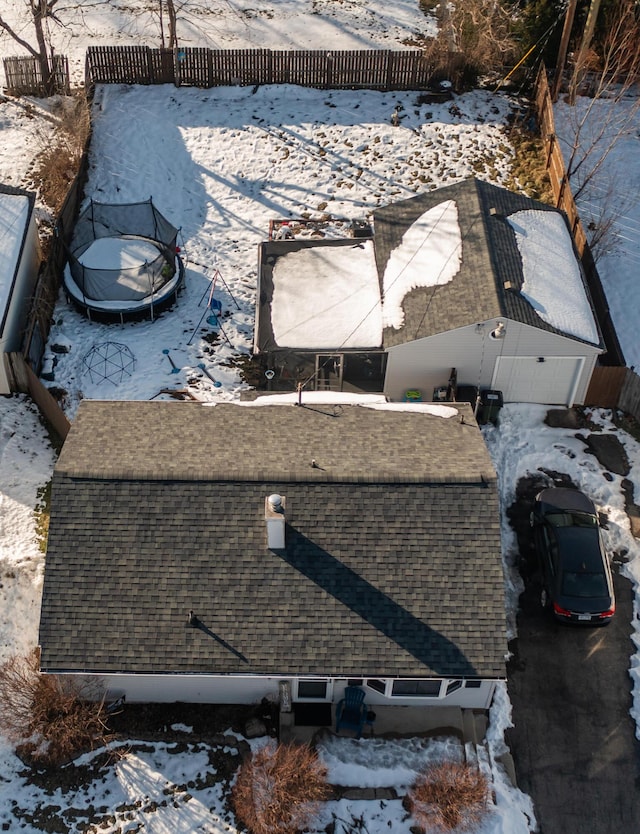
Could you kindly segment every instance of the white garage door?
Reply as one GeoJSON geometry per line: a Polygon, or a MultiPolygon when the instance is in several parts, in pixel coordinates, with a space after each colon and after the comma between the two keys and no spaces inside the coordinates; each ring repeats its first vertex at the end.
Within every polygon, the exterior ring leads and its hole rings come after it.
{"type": "Polygon", "coordinates": [[[504,402],[533,402],[538,403],[572,405],[572,399],[575,395],[576,384],[584,363],[584,357],[553,357],[545,356],[541,362],[542,357],[515,357],[503,356],[497,358],[492,384],[492,388],[502,391],[504,402]]]}

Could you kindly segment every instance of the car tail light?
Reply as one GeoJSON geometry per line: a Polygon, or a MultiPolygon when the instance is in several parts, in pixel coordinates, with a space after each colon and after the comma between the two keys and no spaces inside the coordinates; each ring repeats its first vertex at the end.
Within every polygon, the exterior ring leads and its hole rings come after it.
{"type": "Polygon", "coordinates": [[[606,611],[599,614],[598,617],[601,619],[605,619],[609,618],[613,616],[615,612],[615,605],[606,611]]]}
{"type": "Polygon", "coordinates": [[[563,608],[556,603],[553,603],[553,609],[555,614],[566,617],[571,617],[571,612],[568,610],[563,608]]]}

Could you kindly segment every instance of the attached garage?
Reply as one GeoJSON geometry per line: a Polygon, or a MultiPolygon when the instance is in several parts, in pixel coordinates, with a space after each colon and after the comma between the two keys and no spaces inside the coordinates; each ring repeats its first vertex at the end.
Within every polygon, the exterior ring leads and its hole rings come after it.
{"type": "Polygon", "coordinates": [[[585,362],[585,357],[541,356],[503,356],[497,358],[491,388],[502,391],[506,401],[525,402],[543,402],[549,404],[572,405],[575,400],[577,389],[585,362]]]}

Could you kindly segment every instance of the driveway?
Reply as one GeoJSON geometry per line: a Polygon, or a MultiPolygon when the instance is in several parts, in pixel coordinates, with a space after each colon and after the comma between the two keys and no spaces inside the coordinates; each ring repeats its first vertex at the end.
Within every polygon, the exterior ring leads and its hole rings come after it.
{"type": "MultiPolygon", "coordinates": [[[[602,628],[577,628],[557,623],[539,607],[536,582],[529,582],[521,600],[517,623],[518,637],[509,645],[513,656],[508,665],[508,689],[513,708],[513,727],[506,736],[514,758],[519,787],[533,798],[541,834],[623,834],[640,831],[640,744],[635,737],[635,724],[630,715],[631,699],[631,680],[628,673],[630,655],[635,649],[630,637],[633,612],[631,583],[619,575],[618,566],[614,564],[614,580],[618,611],[609,626],[602,628]]],[[[531,554],[523,527],[514,522],[519,538],[524,565],[531,554]]],[[[528,502],[520,495],[521,519],[528,517],[528,502]]]]}

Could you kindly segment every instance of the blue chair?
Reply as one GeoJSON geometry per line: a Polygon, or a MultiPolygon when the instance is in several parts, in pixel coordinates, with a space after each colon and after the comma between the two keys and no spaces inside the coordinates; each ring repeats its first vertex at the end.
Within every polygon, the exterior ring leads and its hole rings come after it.
{"type": "Polygon", "coordinates": [[[209,304],[209,308],[211,313],[206,322],[212,326],[218,326],[222,311],[222,305],[220,301],[216,298],[212,297],[209,304]]]}
{"type": "Polygon", "coordinates": [[[355,733],[357,738],[360,738],[366,720],[368,708],[364,702],[365,692],[361,688],[353,686],[347,686],[344,693],[344,698],[339,701],[336,708],[336,732],[339,733],[341,729],[349,730],[355,733]]]}

